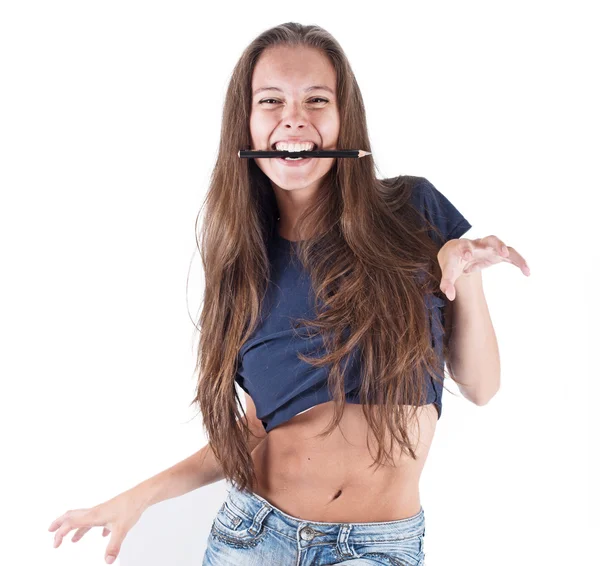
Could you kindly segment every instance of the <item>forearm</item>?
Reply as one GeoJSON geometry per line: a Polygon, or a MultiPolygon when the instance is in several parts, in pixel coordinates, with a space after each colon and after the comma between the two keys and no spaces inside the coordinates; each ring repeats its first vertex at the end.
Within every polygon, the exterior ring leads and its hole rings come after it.
{"type": "Polygon", "coordinates": [[[477,405],[487,403],[500,388],[500,360],[498,344],[484,294],[481,270],[469,274],[463,274],[455,282],[456,295],[453,306],[453,322],[450,340],[450,364],[462,394],[477,405]]]}
{"type": "MultiPolygon", "coordinates": [[[[180,496],[199,488],[224,479],[224,474],[220,465],[208,443],[198,451],[182,461],[150,478],[139,484],[133,488],[148,507],[154,504],[171,498],[180,496]]],[[[250,453],[267,437],[263,430],[263,435],[256,437],[251,435],[248,442],[250,453]]]]}

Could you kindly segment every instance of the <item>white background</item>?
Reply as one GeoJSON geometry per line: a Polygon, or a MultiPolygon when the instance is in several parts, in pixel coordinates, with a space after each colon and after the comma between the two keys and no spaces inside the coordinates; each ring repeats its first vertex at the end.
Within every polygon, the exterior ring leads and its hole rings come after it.
{"type": "MultiPolygon", "coordinates": [[[[427,566],[592,563],[592,535],[598,532],[598,478],[597,402],[599,398],[597,354],[599,252],[594,224],[598,190],[598,22],[592,16],[592,2],[318,2],[314,3],[74,1],[38,2],[15,0],[0,7],[0,270],[2,485],[2,564],[102,565],[107,541],[96,527],[74,545],[69,534],[57,550],[47,526],[66,510],[97,505],[194,453],[206,442],[193,406],[196,331],[203,278],[193,228],[216,158],[224,97],[231,71],[246,45],[264,29],[289,21],[320,24],[337,38],[348,56],[365,100],[374,158],[381,178],[405,174],[425,176],[473,223],[468,239],[495,234],[526,257],[532,271],[529,278],[507,262],[483,270],[484,288],[501,351],[502,389],[486,407],[476,407],[464,399],[448,379],[443,412],[421,483],[421,501],[426,514],[427,566]]],[[[124,566],[200,565],[212,520],[227,491],[223,481],[150,507],[126,538],[119,559],[124,566]]]]}

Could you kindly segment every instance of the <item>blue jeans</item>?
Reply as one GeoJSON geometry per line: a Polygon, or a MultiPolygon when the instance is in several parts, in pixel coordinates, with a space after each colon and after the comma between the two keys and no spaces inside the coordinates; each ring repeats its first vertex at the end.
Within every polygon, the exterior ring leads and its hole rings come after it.
{"type": "Polygon", "coordinates": [[[333,523],[303,520],[285,513],[257,494],[241,491],[232,483],[231,488],[212,525],[202,566],[315,566],[336,565],[359,566],[424,566],[424,543],[425,527],[424,512],[422,506],[419,513],[409,518],[385,522],[333,523]]]}

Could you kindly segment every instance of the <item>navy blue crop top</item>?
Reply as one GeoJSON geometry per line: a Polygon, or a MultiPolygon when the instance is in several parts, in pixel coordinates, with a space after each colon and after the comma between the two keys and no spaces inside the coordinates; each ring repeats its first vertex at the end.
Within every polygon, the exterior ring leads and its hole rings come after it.
{"type": "MultiPolygon", "coordinates": [[[[256,414],[267,432],[296,415],[314,406],[331,400],[327,385],[328,368],[316,368],[297,358],[298,351],[312,358],[325,354],[322,336],[309,337],[304,327],[293,328],[295,318],[316,318],[315,300],[308,275],[302,268],[298,259],[291,256],[289,247],[296,244],[281,237],[275,229],[275,235],[269,246],[269,255],[271,263],[271,277],[263,305],[263,315],[250,339],[241,347],[238,357],[238,369],[235,380],[252,399],[256,407],[256,414]]],[[[413,188],[412,203],[430,222],[439,228],[445,240],[441,244],[433,231],[428,232],[440,246],[448,240],[459,238],[472,226],[446,197],[424,178],[413,188]]],[[[425,305],[432,312],[432,334],[434,347],[438,355],[442,355],[443,308],[447,299],[441,299],[433,295],[426,295],[425,305]]],[[[354,350],[350,355],[345,378],[346,402],[359,404],[359,380],[358,351],[354,350]]],[[[441,415],[442,385],[429,378],[426,404],[435,403],[439,419],[441,415]]]]}

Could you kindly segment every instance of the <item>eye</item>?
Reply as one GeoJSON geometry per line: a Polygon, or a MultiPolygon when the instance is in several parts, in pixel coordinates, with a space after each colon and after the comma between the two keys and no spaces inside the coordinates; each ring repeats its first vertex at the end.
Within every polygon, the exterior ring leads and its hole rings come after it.
{"type": "MultiPolygon", "coordinates": [[[[277,102],[277,100],[275,99],[263,99],[263,100],[258,103],[260,104],[267,103],[271,103],[268,101],[273,101],[277,102]]],[[[326,102],[328,102],[328,100],[320,97],[315,97],[311,99],[311,101],[320,100],[326,102]]]]}

